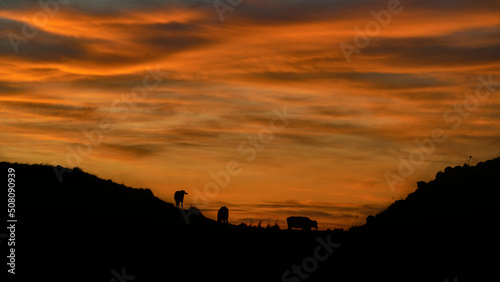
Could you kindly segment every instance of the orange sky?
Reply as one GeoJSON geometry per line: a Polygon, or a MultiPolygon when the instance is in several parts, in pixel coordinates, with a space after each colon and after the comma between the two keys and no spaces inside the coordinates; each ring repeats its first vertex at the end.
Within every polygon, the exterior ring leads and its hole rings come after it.
{"type": "Polygon", "coordinates": [[[0,2],[0,160],[57,164],[68,167],[78,166],[101,177],[135,187],[149,187],[161,198],[172,203],[174,190],[187,190],[186,205],[196,205],[208,216],[214,218],[216,210],[223,204],[230,208],[230,221],[283,223],[288,215],[304,215],[318,220],[320,228],[349,227],[359,217],[363,219],[413,191],[417,180],[431,180],[437,171],[447,166],[461,165],[472,155],[471,164],[498,156],[500,152],[499,74],[500,70],[500,3],[496,1],[401,1],[398,6],[395,1],[271,1],[244,0],[220,19],[211,0],[175,1],[114,1],[46,1],[53,4],[43,7],[33,1],[4,1],[0,2]],[[210,195],[204,187],[214,182],[210,174],[225,170],[229,161],[239,162],[240,174],[230,176],[229,184],[210,195]],[[361,48],[359,31],[374,21],[373,13],[391,15],[387,23],[361,48]],[[437,128],[447,136],[443,142],[433,142],[433,152],[419,153],[416,142],[431,138],[437,128]],[[282,129],[269,136],[271,122],[284,109],[291,116],[288,125],[279,120],[273,123],[282,129]],[[359,49],[347,61],[341,48],[342,42],[359,49]],[[413,171],[401,174],[398,168],[409,159],[413,160],[413,171]],[[385,12],[390,5],[400,7],[400,13],[385,12]],[[387,180],[387,174],[398,181],[393,187],[387,180]]]}

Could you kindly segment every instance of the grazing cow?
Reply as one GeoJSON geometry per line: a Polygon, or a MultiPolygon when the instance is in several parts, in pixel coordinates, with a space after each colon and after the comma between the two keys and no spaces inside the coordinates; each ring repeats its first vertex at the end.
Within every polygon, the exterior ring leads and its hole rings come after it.
{"type": "Polygon", "coordinates": [[[229,211],[227,207],[224,206],[220,208],[217,215],[217,222],[228,223],[228,215],[229,211]]]}
{"type": "Polygon", "coordinates": [[[311,228],[313,228],[318,229],[317,225],[317,221],[312,220],[307,217],[298,217],[292,216],[287,218],[288,229],[297,228],[304,230],[311,230],[311,228]]]}
{"type": "Polygon", "coordinates": [[[181,206],[182,209],[183,207],[183,202],[185,193],[186,195],[189,194],[184,191],[185,190],[175,191],[174,198],[176,203],[176,207],[179,207],[179,203],[181,206]]]}

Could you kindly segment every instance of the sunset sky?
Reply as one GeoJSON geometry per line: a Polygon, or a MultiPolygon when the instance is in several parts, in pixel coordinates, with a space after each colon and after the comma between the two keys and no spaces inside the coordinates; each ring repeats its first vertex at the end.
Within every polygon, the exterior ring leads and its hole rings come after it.
{"type": "Polygon", "coordinates": [[[64,167],[79,167],[100,177],[130,186],[150,188],[161,199],[172,202],[174,190],[186,189],[185,206],[196,205],[210,218],[215,218],[216,210],[224,204],[230,209],[230,222],[279,223],[284,227],[286,216],[303,215],[317,220],[320,229],[352,226],[357,215],[361,220],[415,190],[417,180],[432,180],[437,172],[448,166],[463,165],[471,155],[471,165],[500,155],[500,0],[395,1],[279,0],[199,0],[171,1],[149,0],[54,0],[40,1],[0,0],[0,161],[58,164],[64,167]],[[228,184],[213,191],[215,181],[211,174],[229,175],[228,184]],[[234,175],[226,174],[227,164],[239,163],[240,172],[234,175]],[[423,153],[416,143],[428,144],[423,153]],[[276,113],[289,115],[285,123],[276,113]],[[405,171],[408,162],[413,170],[405,171]]]}

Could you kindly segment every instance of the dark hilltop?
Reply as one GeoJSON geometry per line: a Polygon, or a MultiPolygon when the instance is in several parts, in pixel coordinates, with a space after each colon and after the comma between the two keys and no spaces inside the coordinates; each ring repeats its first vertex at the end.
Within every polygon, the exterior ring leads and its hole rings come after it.
{"type": "MultiPolygon", "coordinates": [[[[182,281],[449,281],[497,281],[499,276],[497,271],[500,260],[500,250],[498,220],[500,216],[500,157],[472,166],[448,167],[436,174],[436,178],[429,182],[417,182],[417,189],[405,199],[394,202],[384,212],[368,217],[364,225],[347,230],[319,231],[286,230],[286,226],[262,227],[235,226],[206,218],[197,210],[180,209],[155,197],[150,189],[135,189],[103,179],[74,167],[60,182],[52,166],[0,162],[0,172],[14,167],[16,174],[16,281],[182,281]]],[[[0,245],[3,254],[8,252],[7,245],[4,241],[0,245]]],[[[3,265],[7,264],[7,257],[3,256],[3,265]]]]}

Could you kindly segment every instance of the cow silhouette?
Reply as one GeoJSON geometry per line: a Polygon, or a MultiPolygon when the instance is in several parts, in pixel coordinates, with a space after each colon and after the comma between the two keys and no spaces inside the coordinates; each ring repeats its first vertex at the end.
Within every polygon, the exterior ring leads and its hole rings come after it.
{"type": "Polygon", "coordinates": [[[288,229],[297,228],[304,230],[311,230],[311,228],[313,228],[318,229],[317,225],[317,221],[312,220],[307,217],[300,217],[292,216],[287,218],[288,229]]]}
{"type": "Polygon", "coordinates": [[[217,222],[228,223],[228,217],[229,211],[227,207],[225,206],[224,206],[220,208],[217,214],[217,222]]]}
{"type": "Polygon", "coordinates": [[[176,191],[174,194],[174,198],[176,203],[176,207],[179,207],[179,203],[181,206],[182,209],[183,207],[183,202],[185,193],[187,196],[188,192],[187,194],[184,190],[179,190],[181,191],[176,191]]]}

